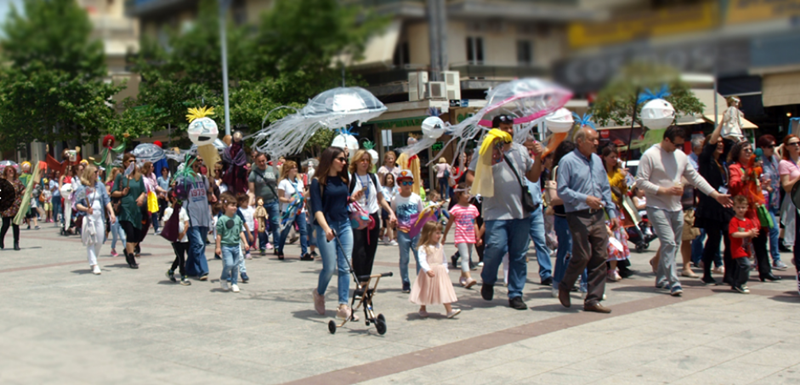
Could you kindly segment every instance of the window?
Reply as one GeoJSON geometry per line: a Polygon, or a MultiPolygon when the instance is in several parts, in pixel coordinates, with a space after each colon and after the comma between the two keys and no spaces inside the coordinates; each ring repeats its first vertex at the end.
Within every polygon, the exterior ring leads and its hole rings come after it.
{"type": "Polygon", "coordinates": [[[484,59],[483,42],[482,37],[467,37],[466,43],[467,45],[467,59],[470,64],[477,65],[483,64],[484,59]]]}
{"type": "Polygon", "coordinates": [[[393,63],[395,67],[401,67],[410,63],[409,46],[408,42],[404,41],[397,44],[393,58],[393,63]]]}
{"type": "Polygon", "coordinates": [[[521,66],[531,66],[533,63],[533,54],[532,50],[533,46],[532,42],[527,40],[521,40],[517,42],[517,50],[518,64],[521,66]]]}

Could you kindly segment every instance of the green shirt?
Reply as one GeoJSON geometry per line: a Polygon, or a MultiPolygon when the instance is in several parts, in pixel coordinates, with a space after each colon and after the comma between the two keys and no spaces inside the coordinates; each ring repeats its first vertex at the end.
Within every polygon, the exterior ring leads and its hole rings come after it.
{"type": "Polygon", "coordinates": [[[143,179],[140,177],[139,182],[133,179],[129,179],[121,173],[115,179],[112,189],[112,193],[116,191],[121,191],[128,187],[130,188],[129,193],[121,198],[119,221],[129,221],[136,229],[141,229],[142,225],[142,216],[141,207],[137,205],[136,200],[145,190],[143,179]]]}
{"type": "Polygon", "coordinates": [[[274,201],[277,200],[276,192],[277,190],[277,170],[272,166],[267,166],[265,170],[261,170],[256,166],[254,164],[247,181],[254,184],[255,196],[263,199],[265,205],[274,201]]]}
{"type": "Polygon", "coordinates": [[[221,236],[221,245],[230,246],[238,246],[240,242],[240,235],[243,230],[243,221],[236,215],[232,218],[226,215],[221,215],[217,222],[217,234],[221,236]],[[233,224],[228,228],[227,222],[232,222],[233,224]]]}

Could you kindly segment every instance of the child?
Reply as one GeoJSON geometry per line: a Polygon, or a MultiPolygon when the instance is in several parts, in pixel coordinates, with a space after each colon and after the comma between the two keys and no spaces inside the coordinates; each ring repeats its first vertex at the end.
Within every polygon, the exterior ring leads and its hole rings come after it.
{"type": "MultiPolygon", "coordinates": [[[[638,211],[639,215],[643,220],[647,218],[646,206],[647,206],[646,198],[644,190],[634,186],[632,191],[633,195],[632,201],[633,201],[635,207],[638,211]]],[[[649,224],[645,229],[645,235],[648,236],[653,235],[652,228],[649,224]]]]}
{"type": "Polygon", "coordinates": [[[444,304],[447,318],[452,318],[459,314],[461,310],[452,308],[451,303],[456,302],[457,298],[448,274],[447,264],[441,243],[442,233],[441,225],[434,221],[429,221],[423,227],[421,234],[421,245],[418,252],[420,257],[418,262],[425,274],[418,274],[409,298],[411,302],[420,305],[419,315],[425,319],[428,315],[426,305],[444,304]]]}
{"type": "Polygon", "coordinates": [[[740,293],[749,294],[749,289],[745,284],[749,278],[750,264],[749,260],[750,254],[750,248],[753,238],[757,237],[759,230],[757,225],[750,219],[744,217],[749,207],[747,198],[741,195],[739,195],[734,198],[734,205],[735,217],[730,220],[729,229],[731,248],[731,256],[734,262],[732,276],[731,289],[740,293]]]}
{"type": "Polygon", "coordinates": [[[48,224],[54,222],[53,218],[52,207],[52,192],[49,187],[49,180],[46,178],[44,178],[42,184],[44,187],[42,191],[42,195],[43,201],[42,200],[43,207],[45,211],[45,220],[48,224]]]}
{"type": "Polygon", "coordinates": [[[230,289],[235,293],[239,292],[237,281],[239,270],[239,265],[242,259],[240,242],[247,243],[244,232],[242,219],[237,215],[237,198],[228,192],[221,194],[220,200],[224,213],[217,221],[216,229],[217,231],[215,253],[222,255],[223,265],[222,273],[220,279],[220,283],[222,291],[228,291],[230,282],[230,289]]]}
{"type": "Polygon", "coordinates": [[[423,207],[421,197],[412,191],[414,180],[412,173],[408,170],[403,170],[398,173],[397,181],[400,186],[400,191],[392,203],[392,210],[396,213],[398,230],[397,237],[398,243],[400,247],[400,268],[402,283],[402,289],[403,293],[410,293],[410,281],[408,275],[409,251],[413,251],[414,256],[417,263],[417,274],[419,274],[420,266],[417,245],[420,236],[418,233],[414,238],[410,237],[409,232],[414,222],[422,211],[423,207]]]}
{"type": "Polygon", "coordinates": [[[247,274],[246,264],[245,259],[252,259],[250,252],[250,242],[254,241],[253,237],[253,233],[250,229],[254,227],[253,218],[255,209],[249,206],[250,198],[247,194],[239,194],[236,199],[238,207],[236,213],[237,217],[242,221],[244,229],[245,239],[240,245],[243,255],[239,262],[239,271],[241,275],[241,279],[243,283],[249,283],[249,277],[247,274]]]}
{"type": "MultiPolygon", "coordinates": [[[[382,219],[383,227],[381,230],[380,239],[382,239],[384,244],[393,246],[397,246],[395,231],[396,233],[394,226],[389,223],[389,213],[384,209],[382,209],[382,219]]],[[[395,183],[395,179],[394,174],[388,172],[383,175],[382,186],[382,191],[384,198],[390,205],[398,191],[398,189],[395,183]]]]}
{"type": "MultiPolygon", "coordinates": [[[[442,241],[443,245],[451,228],[455,222],[455,244],[458,251],[458,255],[462,257],[460,285],[468,289],[475,285],[477,281],[470,276],[470,266],[472,263],[472,257],[473,245],[481,243],[478,233],[478,229],[475,225],[475,220],[480,214],[475,206],[469,203],[470,197],[466,183],[461,182],[457,187],[455,195],[457,202],[450,210],[450,219],[447,224],[442,241]]],[[[454,254],[453,259],[453,267],[457,266],[457,258],[454,254]]]]}
{"type": "MultiPolygon", "coordinates": [[[[257,206],[254,213],[254,223],[258,233],[254,235],[256,239],[261,239],[262,237],[266,237],[266,226],[268,215],[266,210],[263,205],[263,199],[259,197],[257,200],[257,206]]],[[[260,249],[260,255],[264,256],[266,252],[265,249],[260,249]]]]}
{"type": "MultiPolygon", "coordinates": [[[[178,282],[174,276],[175,269],[178,269],[181,276],[180,284],[186,286],[191,285],[191,283],[187,278],[185,271],[185,256],[188,252],[189,248],[189,242],[187,234],[189,227],[189,217],[185,208],[182,206],[179,212],[179,229],[178,240],[171,243],[176,256],[171,267],[166,274],[167,278],[173,282],[178,282]]],[[[173,213],[176,199],[173,191],[167,194],[171,206],[165,209],[163,218],[165,223],[167,222],[173,213]]]]}

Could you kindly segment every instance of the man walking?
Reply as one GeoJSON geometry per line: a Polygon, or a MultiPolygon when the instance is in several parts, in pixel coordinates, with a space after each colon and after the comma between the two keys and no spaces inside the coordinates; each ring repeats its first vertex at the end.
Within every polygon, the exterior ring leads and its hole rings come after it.
{"type": "Polygon", "coordinates": [[[189,240],[189,248],[188,257],[185,264],[187,275],[198,277],[203,281],[207,280],[209,272],[208,264],[205,254],[206,245],[205,241],[211,222],[211,215],[209,203],[209,198],[212,194],[209,179],[202,173],[203,161],[198,155],[191,166],[195,174],[194,181],[189,189],[189,196],[184,204],[189,217],[190,227],[187,232],[189,240]]]}
{"type": "Polygon", "coordinates": [[[526,255],[528,250],[531,221],[529,212],[524,209],[522,204],[523,194],[528,194],[525,178],[531,181],[538,181],[541,171],[541,160],[542,146],[538,143],[534,144],[533,151],[536,156],[534,161],[524,146],[513,142],[513,117],[502,115],[494,117],[492,126],[502,132],[493,129],[485,140],[494,140],[491,135],[496,134],[497,142],[486,150],[491,152],[474,156],[469,167],[467,182],[472,185],[480,157],[482,162],[486,159],[486,155],[491,156],[491,165],[483,164],[477,178],[489,177],[481,173],[490,173],[493,186],[493,196],[484,196],[482,206],[485,229],[485,238],[484,265],[481,275],[483,281],[481,295],[487,301],[493,299],[493,286],[497,279],[498,268],[505,254],[509,253],[508,295],[510,307],[519,310],[528,309],[521,297],[527,275],[526,255]]]}
{"type": "Polygon", "coordinates": [[[676,257],[681,241],[684,222],[681,200],[684,180],[726,207],[731,207],[732,203],[729,195],[717,192],[691,165],[686,154],[680,149],[684,144],[683,129],[677,126],[670,126],[665,132],[662,142],[651,147],[641,156],[637,177],[637,186],[646,192],[648,221],[652,224],[661,244],[661,256],[656,275],[656,287],[669,290],[671,295],[679,296],[683,293],[676,271],[676,257]]]}
{"type": "MultiPolygon", "coordinates": [[[[552,274],[552,264],[550,258],[550,250],[547,246],[545,236],[544,213],[542,205],[541,180],[534,182],[528,180],[527,183],[535,208],[530,216],[531,220],[530,237],[533,242],[539,267],[539,275],[541,280],[541,284],[547,286],[551,285],[553,281],[552,274]]],[[[524,144],[532,159],[539,155],[534,155],[536,142],[532,136],[528,136],[524,144]]]]}
{"type": "MultiPolygon", "coordinates": [[[[278,176],[277,169],[273,166],[267,164],[267,156],[263,153],[258,153],[255,157],[255,165],[249,174],[248,181],[249,194],[251,195],[251,202],[255,202],[260,197],[263,201],[263,206],[267,211],[268,215],[269,227],[273,236],[273,243],[279,243],[280,236],[278,218],[280,218],[279,204],[277,193],[277,180],[278,176]]],[[[267,248],[272,248],[267,237],[267,232],[258,231],[260,255],[264,255],[267,248]]]]}
{"type": "Polygon", "coordinates": [[[607,272],[606,268],[608,237],[605,221],[607,215],[615,229],[619,225],[615,205],[612,200],[610,184],[601,158],[596,154],[599,138],[597,131],[588,127],[583,127],[575,134],[576,149],[562,158],[558,165],[557,194],[563,200],[567,220],[573,241],[572,256],[563,278],[559,285],[559,300],[563,306],[570,307],[570,291],[580,274],[587,268],[589,276],[587,296],[584,301],[584,310],[610,314],[610,309],[599,304],[603,297],[607,272]]]}

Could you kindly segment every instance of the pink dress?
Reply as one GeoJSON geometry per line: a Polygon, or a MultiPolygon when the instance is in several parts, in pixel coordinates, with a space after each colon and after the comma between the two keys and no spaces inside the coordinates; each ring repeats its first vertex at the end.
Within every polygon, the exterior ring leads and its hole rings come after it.
{"type": "Polygon", "coordinates": [[[410,302],[420,305],[438,305],[456,302],[457,298],[450,278],[448,272],[447,265],[441,243],[435,247],[429,246],[421,246],[419,249],[419,257],[421,269],[412,287],[409,298],[410,302]],[[425,272],[429,270],[434,272],[434,277],[429,277],[425,272]]]}
{"type": "Polygon", "coordinates": [[[455,231],[454,242],[457,244],[465,243],[470,244],[476,244],[475,233],[475,219],[480,215],[476,206],[470,204],[466,207],[456,204],[449,211],[449,212],[455,223],[455,231]]]}

